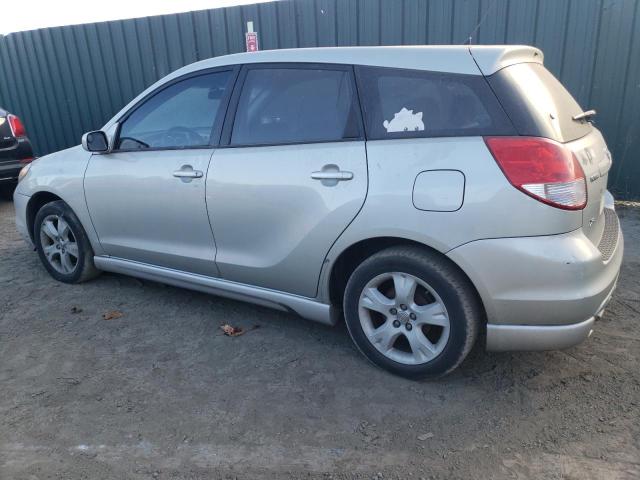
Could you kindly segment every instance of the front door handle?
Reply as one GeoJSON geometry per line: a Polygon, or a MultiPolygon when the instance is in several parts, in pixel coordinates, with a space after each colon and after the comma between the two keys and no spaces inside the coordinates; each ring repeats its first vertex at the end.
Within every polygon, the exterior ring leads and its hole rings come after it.
{"type": "Polygon", "coordinates": [[[347,181],[353,179],[353,173],[348,171],[333,171],[329,170],[327,171],[316,171],[311,174],[311,178],[317,180],[326,180],[347,181]]]}
{"type": "Polygon", "coordinates": [[[173,177],[181,178],[183,182],[188,182],[195,178],[199,178],[203,177],[203,172],[198,170],[194,170],[191,165],[183,165],[180,170],[173,171],[173,177]]]}

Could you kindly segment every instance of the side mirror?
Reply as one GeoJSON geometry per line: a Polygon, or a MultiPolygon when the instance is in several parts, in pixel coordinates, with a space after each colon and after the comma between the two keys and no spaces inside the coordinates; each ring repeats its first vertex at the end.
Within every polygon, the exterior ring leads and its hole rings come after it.
{"type": "Polygon", "coordinates": [[[96,131],[92,131],[84,134],[82,138],[82,146],[86,151],[93,152],[107,152],[109,148],[107,135],[101,129],[96,131]]]}

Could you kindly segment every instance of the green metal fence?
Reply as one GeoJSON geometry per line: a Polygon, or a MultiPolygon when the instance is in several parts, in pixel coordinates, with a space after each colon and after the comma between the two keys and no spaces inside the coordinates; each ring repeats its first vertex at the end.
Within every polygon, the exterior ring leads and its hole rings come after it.
{"type": "Polygon", "coordinates": [[[0,105],[23,117],[38,154],[42,155],[79,143],[82,132],[98,128],[133,97],[151,83],[183,65],[205,58],[243,51],[245,23],[252,20],[262,49],[323,46],[425,44],[461,44],[472,34],[472,42],[484,44],[532,44],[544,50],[546,66],[559,77],[584,108],[594,108],[598,111],[597,124],[604,134],[614,157],[614,166],[610,176],[610,188],[623,198],[640,198],[640,0],[285,0],[277,2],[118,21],[43,29],[0,36],[0,105]]]}

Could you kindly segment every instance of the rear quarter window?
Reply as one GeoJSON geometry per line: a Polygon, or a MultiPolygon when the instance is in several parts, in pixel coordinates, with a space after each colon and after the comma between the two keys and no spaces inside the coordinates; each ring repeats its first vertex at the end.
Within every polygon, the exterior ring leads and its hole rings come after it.
{"type": "Polygon", "coordinates": [[[592,131],[592,125],[585,121],[574,121],[572,117],[583,112],[582,108],[565,88],[543,65],[536,63],[522,63],[507,67],[486,78],[520,135],[545,137],[564,143],[583,137],[592,131]]]}
{"type": "Polygon", "coordinates": [[[372,140],[402,138],[496,135],[514,135],[515,131],[510,121],[483,76],[444,73],[415,70],[359,66],[356,70],[364,108],[367,137],[372,140]]]}

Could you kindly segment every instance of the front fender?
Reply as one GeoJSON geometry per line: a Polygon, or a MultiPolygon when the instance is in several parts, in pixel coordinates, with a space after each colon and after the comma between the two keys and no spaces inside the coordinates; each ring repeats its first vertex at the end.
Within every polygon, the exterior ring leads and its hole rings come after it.
{"type": "Polygon", "coordinates": [[[27,211],[34,206],[33,202],[37,202],[42,194],[54,195],[67,203],[77,216],[85,230],[96,255],[100,255],[104,253],[91,220],[85,199],[84,188],[84,175],[92,154],[83,150],[81,146],[77,146],[39,158],[33,162],[28,175],[17,185],[16,194],[31,197],[27,204],[27,211]]]}

